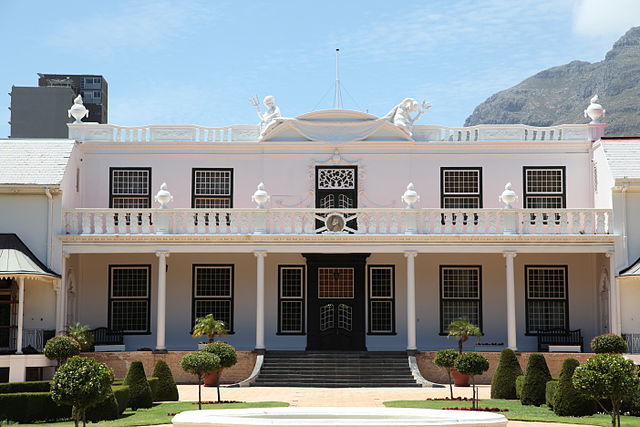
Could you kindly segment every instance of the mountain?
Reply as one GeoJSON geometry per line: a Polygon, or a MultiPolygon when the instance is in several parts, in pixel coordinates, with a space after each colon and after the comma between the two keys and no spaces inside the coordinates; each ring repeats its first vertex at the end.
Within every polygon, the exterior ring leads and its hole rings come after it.
{"type": "Polygon", "coordinates": [[[634,27],[619,39],[607,54],[604,60],[596,63],[576,61],[542,71],[513,87],[495,94],[476,107],[471,115],[465,120],[465,126],[502,123],[544,126],[568,123],[588,123],[582,114],[589,104],[590,98],[595,94],[599,94],[599,102],[606,110],[606,115],[603,121],[608,123],[605,133],[608,136],[640,136],[640,27],[634,27]]]}

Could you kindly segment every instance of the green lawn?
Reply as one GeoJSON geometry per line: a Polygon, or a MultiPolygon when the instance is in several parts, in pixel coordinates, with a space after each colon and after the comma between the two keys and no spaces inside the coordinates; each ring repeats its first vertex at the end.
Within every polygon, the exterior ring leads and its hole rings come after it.
{"type": "MultiPolygon", "coordinates": [[[[122,417],[116,420],[99,422],[100,423],[87,423],[88,426],[139,426],[163,424],[169,424],[172,417],[169,413],[176,413],[189,410],[197,410],[199,405],[189,402],[169,402],[156,404],[151,408],[134,411],[126,410],[122,417]]],[[[203,405],[203,409],[229,409],[273,407],[279,407],[288,406],[287,402],[249,402],[245,403],[221,404],[213,404],[203,405]]],[[[21,426],[37,426],[41,427],[58,426],[72,426],[75,424],[71,421],[65,422],[46,423],[30,424],[18,424],[21,426]]],[[[0,425],[3,425],[1,421],[0,425]]]]}
{"type": "MultiPolygon", "coordinates": [[[[611,419],[609,415],[603,414],[599,414],[587,417],[563,417],[555,415],[545,404],[539,407],[531,406],[522,406],[518,400],[484,399],[479,400],[479,406],[497,407],[503,409],[509,409],[508,412],[500,413],[511,420],[553,422],[594,425],[607,427],[611,425],[611,419]]],[[[394,401],[384,402],[385,406],[390,407],[422,408],[429,409],[440,409],[444,407],[471,407],[471,401],[446,401],[406,400],[404,401],[394,401]]],[[[621,425],[624,427],[640,427],[640,417],[621,416],[621,425]]]]}

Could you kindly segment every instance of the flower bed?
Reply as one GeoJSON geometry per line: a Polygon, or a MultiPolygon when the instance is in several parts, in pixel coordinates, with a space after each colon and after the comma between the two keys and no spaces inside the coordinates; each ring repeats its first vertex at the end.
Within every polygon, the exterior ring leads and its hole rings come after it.
{"type": "Polygon", "coordinates": [[[469,411],[490,412],[507,412],[510,410],[506,409],[503,409],[495,407],[479,407],[475,408],[471,407],[446,407],[441,409],[446,410],[454,410],[469,411]]]}
{"type": "Polygon", "coordinates": [[[455,397],[453,398],[447,397],[443,398],[427,398],[424,400],[431,401],[469,401],[473,400],[471,398],[463,397],[455,397]]]}

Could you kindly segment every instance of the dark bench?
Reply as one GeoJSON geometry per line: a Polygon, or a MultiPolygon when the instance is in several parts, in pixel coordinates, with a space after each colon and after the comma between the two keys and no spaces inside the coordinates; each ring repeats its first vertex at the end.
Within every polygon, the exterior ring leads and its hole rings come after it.
{"type": "Polygon", "coordinates": [[[93,345],[124,345],[124,334],[120,331],[113,331],[105,327],[99,327],[89,331],[93,337],[93,345]]]}
{"type": "Polygon", "coordinates": [[[538,351],[549,351],[549,346],[580,346],[580,352],[583,352],[583,337],[581,334],[581,329],[573,330],[568,330],[560,328],[552,329],[539,332],[537,337],[538,339],[538,351]]]}

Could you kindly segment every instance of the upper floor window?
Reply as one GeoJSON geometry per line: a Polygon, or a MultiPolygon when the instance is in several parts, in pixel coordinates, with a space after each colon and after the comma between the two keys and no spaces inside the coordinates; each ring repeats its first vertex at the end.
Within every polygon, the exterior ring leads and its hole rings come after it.
{"type": "Polygon", "coordinates": [[[193,169],[192,174],[192,208],[221,209],[232,208],[233,186],[233,169],[193,169]]]}
{"type": "Polygon", "coordinates": [[[482,207],[482,168],[455,168],[443,167],[441,170],[441,204],[443,209],[476,209],[482,207]]]}
{"type": "Polygon", "coordinates": [[[567,266],[525,266],[526,294],[526,323],[527,333],[534,334],[551,329],[568,329],[568,295],[567,266]]]}
{"type": "Polygon", "coordinates": [[[151,168],[110,168],[110,198],[109,207],[118,209],[121,208],[151,208],[151,168]]]}
{"type": "Polygon", "coordinates": [[[523,167],[524,183],[524,207],[534,209],[561,209],[566,207],[566,196],[565,167],[523,167]]]}

